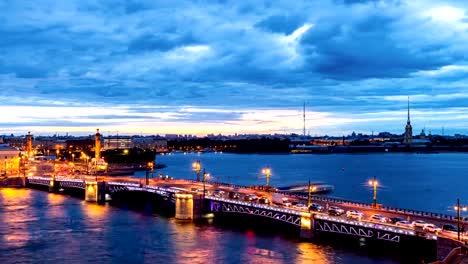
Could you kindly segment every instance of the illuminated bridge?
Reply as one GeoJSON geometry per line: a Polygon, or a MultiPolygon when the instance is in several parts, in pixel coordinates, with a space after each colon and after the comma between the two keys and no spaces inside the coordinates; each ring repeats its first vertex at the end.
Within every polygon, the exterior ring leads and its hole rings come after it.
{"type": "MultiPolygon", "coordinates": [[[[205,183],[207,190],[221,189],[225,191],[224,195],[209,195],[198,192],[204,183],[190,180],[152,180],[148,182],[144,182],[130,178],[106,178],[76,179],[52,177],[25,177],[24,184],[28,187],[74,195],[81,197],[90,202],[104,203],[108,201],[115,202],[123,201],[163,210],[178,219],[185,220],[193,220],[208,217],[239,217],[281,225],[297,230],[300,237],[306,239],[324,238],[356,240],[360,243],[382,245],[382,247],[408,248],[413,249],[417,247],[426,252],[429,259],[440,259],[447,255],[452,249],[461,245],[457,239],[456,235],[442,232],[438,234],[426,232],[421,228],[417,229],[400,227],[387,223],[378,223],[362,220],[354,220],[339,216],[331,216],[324,213],[272,204],[265,204],[237,199],[230,199],[227,193],[234,190],[243,194],[255,194],[272,197],[270,193],[263,192],[245,187],[226,184],[205,183]]],[[[422,220],[439,225],[447,223],[456,223],[456,217],[440,214],[387,207],[377,209],[367,204],[317,196],[312,196],[313,202],[329,206],[339,206],[346,210],[359,210],[366,215],[375,214],[381,214],[390,217],[400,217],[413,220],[422,220]]],[[[303,199],[306,197],[287,197],[291,199],[303,199]]]]}

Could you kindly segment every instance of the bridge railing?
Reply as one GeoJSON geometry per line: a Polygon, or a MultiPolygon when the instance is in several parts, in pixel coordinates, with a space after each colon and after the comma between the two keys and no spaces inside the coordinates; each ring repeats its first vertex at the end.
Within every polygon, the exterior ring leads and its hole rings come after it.
{"type": "MultiPolygon", "coordinates": [[[[380,210],[384,211],[397,213],[414,216],[418,216],[437,219],[443,220],[456,221],[456,217],[454,216],[445,214],[430,212],[408,209],[386,206],[381,206],[380,210]]],[[[333,197],[328,197],[312,195],[311,200],[324,202],[337,203],[352,206],[371,209],[374,206],[371,204],[349,200],[333,197]]],[[[241,188],[257,190],[257,189],[250,186],[246,186],[240,185],[217,182],[208,181],[209,184],[216,186],[228,187],[235,188],[241,188]]],[[[280,191],[273,191],[270,193],[276,193],[285,195],[291,197],[302,199],[308,199],[307,195],[300,195],[292,194],[288,192],[280,191]]],[[[192,183],[202,183],[199,181],[187,179],[185,181],[192,183]]]]}
{"type": "MultiPolygon", "coordinates": [[[[387,206],[381,206],[379,210],[407,215],[424,217],[438,219],[443,220],[456,221],[456,217],[454,216],[438,213],[422,211],[409,209],[400,208],[387,206]]],[[[318,196],[312,196],[311,199],[317,201],[335,203],[352,206],[371,209],[374,206],[371,204],[347,200],[339,198],[318,196]]],[[[277,192],[285,195],[303,199],[308,199],[308,197],[303,195],[292,195],[285,192],[277,192]]]]}

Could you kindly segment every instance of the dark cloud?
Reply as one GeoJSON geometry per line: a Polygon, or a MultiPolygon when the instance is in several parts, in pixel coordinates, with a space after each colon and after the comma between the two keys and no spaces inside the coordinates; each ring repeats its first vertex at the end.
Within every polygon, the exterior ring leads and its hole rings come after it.
{"type": "Polygon", "coordinates": [[[437,52],[430,52],[446,48],[443,44],[438,44],[437,50],[434,46],[427,47],[425,51],[415,50],[411,47],[406,47],[396,39],[392,35],[397,18],[373,15],[354,23],[336,23],[332,21],[319,21],[315,29],[308,32],[301,41],[303,52],[307,59],[308,65],[311,69],[331,78],[344,79],[385,78],[402,77],[419,70],[428,70],[435,69],[457,59],[448,54],[444,57],[440,57],[437,52]]]}
{"type": "Polygon", "coordinates": [[[304,18],[298,15],[275,15],[268,17],[255,24],[255,26],[261,29],[269,31],[278,33],[282,33],[288,35],[295,31],[298,28],[304,24],[304,18]]]}
{"type": "Polygon", "coordinates": [[[176,35],[164,34],[166,35],[154,35],[150,33],[146,33],[130,42],[128,49],[129,52],[143,52],[156,50],[163,51],[167,51],[172,49],[178,47],[186,45],[196,44],[197,42],[192,34],[188,33],[182,36],[176,35]]]}
{"type": "MultiPolygon", "coordinates": [[[[380,1],[336,0],[312,1],[266,1],[242,2],[229,0],[217,1],[148,1],[142,0],[82,1],[74,0],[57,2],[52,0],[37,0],[29,3],[21,1],[0,2],[0,97],[7,98],[0,105],[84,107],[99,105],[109,108],[125,106],[129,114],[104,114],[91,118],[115,120],[130,118],[140,121],[146,120],[145,114],[172,114],[160,120],[231,122],[240,120],[239,110],[260,109],[274,109],[297,110],[305,100],[311,110],[341,115],[352,113],[359,114],[387,111],[397,111],[404,106],[396,96],[410,96],[418,98],[413,105],[417,109],[432,108],[434,113],[450,106],[462,107],[466,98],[460,95],[468,92],[466,84],[467,46],[466,17],[453,21],[438,21],[433,17],[424,17],[427,11],[438,7],[431,3],[410,5],[398,0],[380,1]],[[208,112],[183,112],[185,106],[225,110],[218,113],[208,112]],[[302,33],[296,30],[305,25],[310,27],[302,33]]],[[[445,4],[468,11],[464,1],[450,1],[445,4]]],[[[11,122],[12,127],[21,125],[11,122]]],[[[50,121],[51,126],[59,124],[50,121]]]]}

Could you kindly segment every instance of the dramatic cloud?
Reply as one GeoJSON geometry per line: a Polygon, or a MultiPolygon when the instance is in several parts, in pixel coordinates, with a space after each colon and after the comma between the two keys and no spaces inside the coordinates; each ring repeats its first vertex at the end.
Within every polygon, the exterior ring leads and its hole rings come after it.
{"type": "Polygon", "coordinates": [[[307,103],[307,129],[312,134],[340,135],[351,131],[370,132],[386,131],[402,133],[405,125],[406,101],[410,95],[415,131],[425,127],[436,132],[445,127],[445,133],[467,133],[468,116],[468,4],[464,1],[421,0],[407,1],[390,0],[256,1],[184,1],[104,0],[100,1],[0,0],[0,99],[0,133],[33,131],[46,133],[60,131],[87,133],[98,127],[111,132],[160,134],[171,133],[283,133],[300,132],[302,127],[301,104],[307,103]]]}

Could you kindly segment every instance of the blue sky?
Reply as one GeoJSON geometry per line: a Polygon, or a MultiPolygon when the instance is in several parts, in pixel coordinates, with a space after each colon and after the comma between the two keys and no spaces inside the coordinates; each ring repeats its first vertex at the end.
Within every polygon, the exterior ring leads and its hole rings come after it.
{"type": "Polygon", "coordinates": [[[339,135],[357,132],[385,131],[403,133],[406,122],[406,99],[410,96],[414,131],[419,133],[422,127],[439,134],[443,126],[446,133],[468,133],[468,5],[467,1],[396,0],[244,1],[168,1],[112,0],[93,1],[75,0],[60,1],[52,0],[0,0],[0,134],[30,131],[36,134],[64,133],[87,134],[99,127],[104,133],[145,134],[188,133],[192,134],[221,133],[289,133],[302,131],[302,103],[307,105],[307,130],[311,135],[320,134],[339,135]]]}

